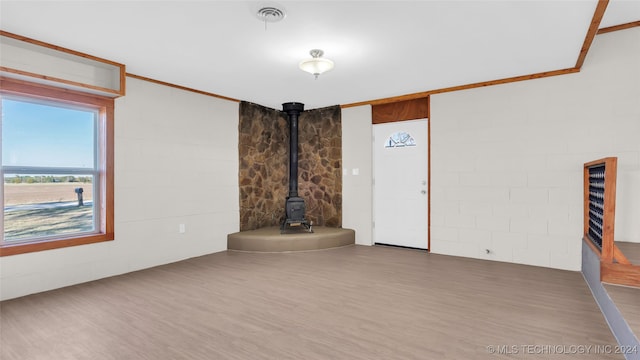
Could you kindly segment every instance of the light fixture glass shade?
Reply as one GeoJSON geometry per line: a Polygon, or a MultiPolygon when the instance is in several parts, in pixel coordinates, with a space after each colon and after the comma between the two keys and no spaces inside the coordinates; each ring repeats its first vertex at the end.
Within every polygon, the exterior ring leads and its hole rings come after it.
{"type": "Polygon", "coordinates": [[[304,60],[299,63],[299,68],[304,71],[316,76],[316,77],[321,74],[330,70],[333,69],[334,65],[333,61],[320,57],[324,54],[322,50],[315,49],[310,51],[312,58],[304,60]]]}
{"type": "Polygon", "coordinates": [[[334,68],[334,62],[328,59],[318,58],[313,58],[301,61],[299,65],[300,69],[314,75],[318,75],[330,70],[334,68]]]}

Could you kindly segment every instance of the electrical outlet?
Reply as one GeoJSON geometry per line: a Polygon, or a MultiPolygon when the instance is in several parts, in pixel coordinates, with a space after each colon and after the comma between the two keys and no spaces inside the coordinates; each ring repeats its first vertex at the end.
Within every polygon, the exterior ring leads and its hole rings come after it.
{"type": "Polygon", "coordinates": [[[179,233],[184,233],[186,232],[186,228],[185,224],[179,224],[179,233]]]}

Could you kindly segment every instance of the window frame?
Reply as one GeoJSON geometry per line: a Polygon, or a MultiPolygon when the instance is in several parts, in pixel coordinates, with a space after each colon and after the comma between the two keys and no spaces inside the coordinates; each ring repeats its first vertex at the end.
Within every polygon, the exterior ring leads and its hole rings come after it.
{"type": "MultiPolygon", "coordinates": [[[[96,208],[96,215],[95,232],[82,234],[75,234],[63,235],[52,238],[35,239],[31,241],[12,244],[1,241],[0,246],[0,256],[6,256],[61,248],[114,240],[114,111],[114,99],[109,97],[75,91],[27,81],[0,76],[0,94],[12,97],[29,98],[74,106],[94,108],[98,111],[97,128],[97,164],[97,187],[94,191],[99,195],[100,203],[93,203],[96,208]]],[[[4,209],[0,221],[2,227],[1,236],[4,236],[4,209]]],[[[4,180],[4,172],[0,166],[0,174],[4,180]]]]}

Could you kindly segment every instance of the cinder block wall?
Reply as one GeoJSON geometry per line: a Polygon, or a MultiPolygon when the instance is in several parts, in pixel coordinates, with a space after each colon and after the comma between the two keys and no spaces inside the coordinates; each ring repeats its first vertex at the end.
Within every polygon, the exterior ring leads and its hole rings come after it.
{"type": "Polygon", "coordinates": [[[640,242],[640,113],[640,27],[597,36],[580,73],[435,95],[431,96],[432,180],[432,252],[574,270],[580,270],[583,209],[582,204],[582,167],[585,162],[609,156],[618,156],[618,183],[616,221],[616,240],[640,242]]]}
{"type": "Polygon", "coordinates": [[[0,261],[0,300],[8,299],[112,276],[225,250],[227,235],[238,230],[237,137],[238,103],[236,103],[132,78],[127,78],[127,95],[116,100],[115,113],[115,240],[106,242],[2,257],[0,261]],[[184,224],[186,232],[179,233],[180,224],[184,224]]]}

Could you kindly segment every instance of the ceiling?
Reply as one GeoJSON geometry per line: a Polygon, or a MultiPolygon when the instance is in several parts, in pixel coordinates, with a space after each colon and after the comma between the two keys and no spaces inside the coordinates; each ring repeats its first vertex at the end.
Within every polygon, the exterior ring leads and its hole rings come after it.
{"type": "MultiPolygon", "coordinates": [[[[597,0],[411,1],[109,1],[59,1],[1,0],[0,5],[0,29],[125,64],[129,73],[279,109],[284,102],[296,101],[305,103],[307,109],[374,100],[449,87],[574,67],[596,9],[597,0]],[[317,78],[298,69],[298,64],[314,48],[324,49],[325,57],[335,61],[335,69],[317,78]],[[259,7],[275,5],[287,12],[286,18],[279,22],[266,24],[255,15],[259,7]]],[[[611,0],[599,28],[640,21],[640,0],[611,0]]]]}

